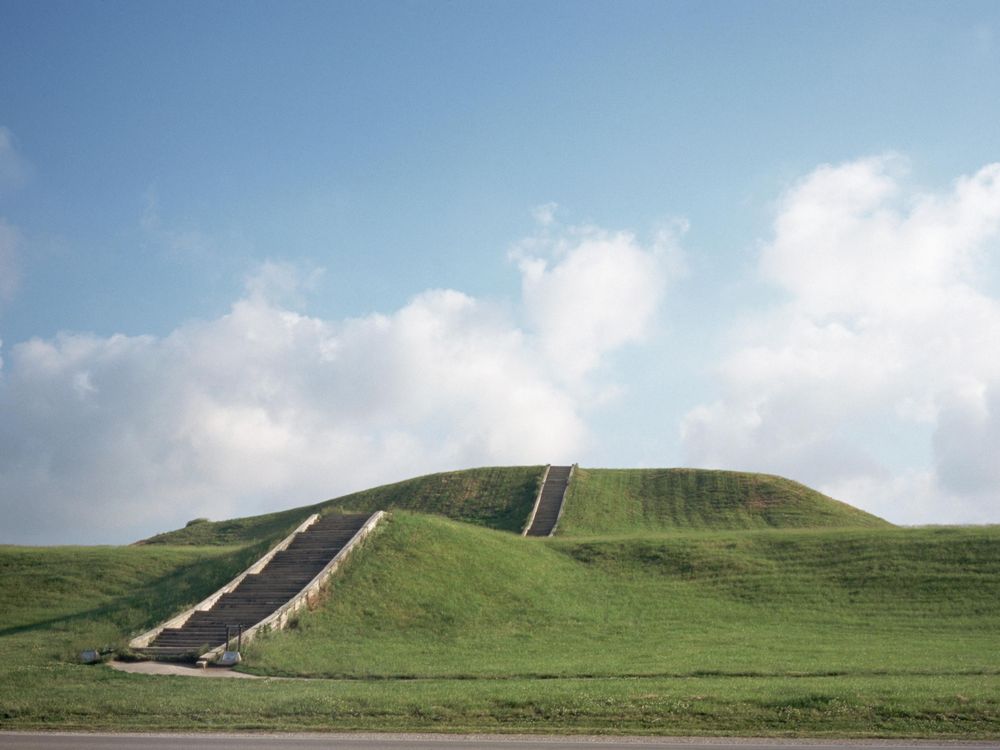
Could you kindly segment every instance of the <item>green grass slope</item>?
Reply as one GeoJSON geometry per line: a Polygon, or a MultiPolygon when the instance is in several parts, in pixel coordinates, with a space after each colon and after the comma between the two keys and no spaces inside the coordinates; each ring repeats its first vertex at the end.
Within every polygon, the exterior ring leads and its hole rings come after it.
{"type": "Polygon", "coordinates": [[[80,665],[74,657],[81,649],[120,642],[209,593],[258,554],[259,547],[145,545],[125,548],[0,548],[0,729],[197,730],[406,730],[743,735],[1000,738],[1000,677],[998,627],[1000,528],[920,530],[772,530],[685,532],[537,541],[431,516],[396,511],[333,581],[326,602],[289,631],[273,634],[247,654],[250,670],[342,675],[334,680],[205,680],[123,674],[105,667],[80,665]]]}
{"type": "MultiPolygon", "coordinates": [[[[577,469],[569,488],[566,505],[556,533],[563,535],[634,533],[680,529],[863,527],[889,527],[887,522],[791,480],[769,475],[692,469],[577,469]]],[[[193,520],[186,527],[145,539],[139,544],[199,545],[232,545],[276,541],[291,531],[311,513],[334,510],[367,511],[399,509],[436,514],[485,527],[518,533],[527,520],[541,481],[543,466],[523,467],[490,467],[432,474],[374,488],[319,503],[264,515],[220,521],[193,520]]]]}
{"type": "Polygon", "coordinates": [[[32,547],[0,546],[0,637],[56,629],[51,632],[63,634],[47,639],[53,653],[72,655],[79,644],[118,645],[128,634],[146,629],[196,603],[240,572],[263,552],[260,545],[241,547],[173,547],[158,545],[147,547],[32,547]]]}
{"type": "Polygon", "coordinates": [[[1000,674],[1000,528],[913,530],[778,530],[674,533],[662,535],[553,540],[539,542],[427,516],[398,512],[332,584],[326,605],[301,617],[295,629],[275,634],[251,649],[248,667],[259,673],[356,677],[667,676],[916,675],[1000,674]]]}
{"type": "Polygon", "coordinates": [[[399,509],[441,515],[464,522],[499,530],[519,533],[527,520],[540,485],[544,470],[543,466],[522,467],[491,467],[441,473],[424,476],[355,493],[323,503],[321,508],[373,512],[377,510],[399,509]]]}
{"type": "Polygon", "coordinates": [[[195,520],[181,529],[157,535],[140,543],[180,545],[242,544],[281,539],[312,513],[336,510],[373,512],[377,510],[402,509],[443,515],[457,520],[501,530],[520,532],[529,515],[542,478],[544,466],[525,467],[492,467],[431,474],[354,493],[320,503],[271,514],[216,522],[195,520]]]}
{"type": "Polygon", "coordinates": [[[557,535],[569,536],[585,534],[638,533],[678,529],[808,528],[836,527],[845,528],[890,527],[888,522],[788,479],[765,474],[689,469],[577,469],[570,484],[557,535]]]}
{"type": "Polygon", "coordinates": [[[153,545],[192,546],[238,546],[256,543],[274,543],[288,535],[311,514],[317,511],[313,505],[268,514],[217,521],[211,521],[207,519],[194,519],[181,529],[161,533],[147,539],[136,542],[136,546],[153,545]]]}

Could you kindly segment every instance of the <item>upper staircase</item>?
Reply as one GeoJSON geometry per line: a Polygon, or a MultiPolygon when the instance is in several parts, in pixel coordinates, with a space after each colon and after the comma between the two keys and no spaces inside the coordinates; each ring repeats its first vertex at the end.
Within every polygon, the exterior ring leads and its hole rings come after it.
{"type": "Polygon", "coordinates": [[[262,568],[244,575],[236,586],[217,597],[209,608],[193,610],[185,621],[176,627],[164,627],[145,645],[138,646],[134,649],[149,656],[178,657],[203,654],[226,645],[228,629],[235,639],[238,630],[246,631],[266,619],[297,596],[326,568],[341,551],[374,517],[367,514],[332,514],[323,516],[293,536],[284,548],[274,553],[262,568]]]}
{"type": "Polygon", "coordinates": [[[554,531],[558,521],[567,489],[573,470],[573,466],[549,466],[532,515],[529,526],[524,533],[525,536],[535,536],[544,537],[551,536],[554,531]]]}

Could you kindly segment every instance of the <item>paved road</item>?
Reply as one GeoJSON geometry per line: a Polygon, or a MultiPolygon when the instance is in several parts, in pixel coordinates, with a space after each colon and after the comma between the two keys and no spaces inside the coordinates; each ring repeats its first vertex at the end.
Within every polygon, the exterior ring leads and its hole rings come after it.
{"type": "Polygon", "coordinates": [[[318,750],[325,747],[334,750],[424,750],[432,747],[447,750],[780,750],[851,750],[885,748],[889,750],[954,750],[958,748],[1000,748],[1000,743],[951,743],[912,741],[802,741],[746,739],[673,739],[641,738],[420,735],[380,734],[264,735],[181,734],[0,733],[0,748],[16,748],[20,750],[104,750],[260,750],[318,750]]]}

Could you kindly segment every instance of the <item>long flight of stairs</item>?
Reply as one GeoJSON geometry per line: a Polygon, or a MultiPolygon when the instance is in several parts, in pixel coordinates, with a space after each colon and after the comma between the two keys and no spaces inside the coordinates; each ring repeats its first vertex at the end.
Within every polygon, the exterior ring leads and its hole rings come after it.
{"type": "Polygon", "coordinates": [[[524,534],[528,536],[548,537],[552,534],[556,525],[572,471],[572,466],[550,466],[537,503],[537,507],[531,525],[524,534]]]}
{"type": "Polygon", "coordinates": [[[330,514],[321,518],[296,536],[286,549],[278,552],[259,573],[246,576],[234,590],[221,596],[209,610],[195,611],[181,627],[163,629],[148,646],[137,650],[149,656],[179,657],[199,654],[226,643],[227,625],[236,633],[234,626],[243,626],[244,631],[266,618],[296,595],[323,569],[363,526],[369,518],[369,514],[330,514]]]}

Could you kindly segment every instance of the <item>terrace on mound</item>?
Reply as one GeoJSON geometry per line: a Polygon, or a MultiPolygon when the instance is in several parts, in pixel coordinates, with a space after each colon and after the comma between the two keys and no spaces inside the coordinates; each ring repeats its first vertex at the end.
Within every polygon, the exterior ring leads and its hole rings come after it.
{"type": "Polygon", "coordinates": [[[856,681],[875,675],[1000,675],[997,623],[1000,619],[1000,528],[956,529],[839,528],[818,529],[682,530],[645,534],[529,539],[428,515],[398,511],[332,582],[324,605],[301,616],[296,627],[251,644],[245,669],[260,674],[360,678],[669,677],[716,675],[721,678],[837,676],[856,681]]]}

